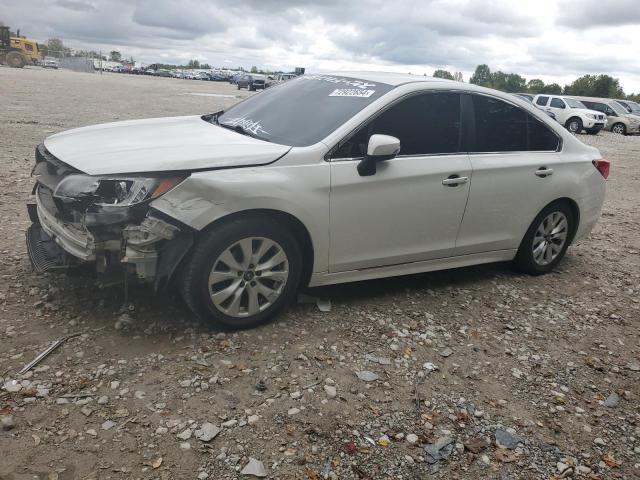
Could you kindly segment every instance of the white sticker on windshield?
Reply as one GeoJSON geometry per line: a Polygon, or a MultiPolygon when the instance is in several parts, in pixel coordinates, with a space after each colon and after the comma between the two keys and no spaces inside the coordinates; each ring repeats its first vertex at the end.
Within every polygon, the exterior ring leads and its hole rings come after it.
{"type": "Polygon", "coordinates": [[[375,90],[365,90],[355,88],[357,89],[336,89],[328,95],[331,97],[362,97],[367,98],[371,96],[375,93],[375,90]]]}

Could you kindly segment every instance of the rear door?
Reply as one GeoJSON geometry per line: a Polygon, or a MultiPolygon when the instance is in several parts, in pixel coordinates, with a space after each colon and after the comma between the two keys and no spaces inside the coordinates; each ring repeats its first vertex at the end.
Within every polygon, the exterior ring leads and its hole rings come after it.
{"type": "Polygon", "coordinates": [[[560,138],[554,131],[532,115],[516,105],[499,98],[480,94],[469,94],[466,98],[465,119],[474,126],[469,155],[473,171],[472,187],[456,244],[456,254],[460,255],[502,250],[516,249],[533,219],[544,206],[556,198],[570,167],[561,164],[560,157],[556,152],[560,144],[560,138]]]}

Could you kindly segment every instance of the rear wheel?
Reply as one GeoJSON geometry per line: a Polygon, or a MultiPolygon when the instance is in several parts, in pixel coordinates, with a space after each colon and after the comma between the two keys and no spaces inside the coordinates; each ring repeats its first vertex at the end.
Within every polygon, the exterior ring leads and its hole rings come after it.
{"type": "Polygon", "coordinates": [[[25,64],[24,62],[24,58],[22,56],[19,52],[11,51],[13,52],[9,52],[6,56],[6,61],[9,66],[15,68],[23,68],[25,64]]]}
{"type": "Polygon", "coordinates": [[[253,327],[268,322],[294,297],[300,281],[302,266],[302,253],[295,238],[282,224],[261,218],[230,221],[209,231],[197,244],[181,275],[181,292],[185,301],[196,314],[211,321],[218,326],[229,329],[240,329],[253,327]]]}
{"type": "Polygon", "coordinates": [[[614,133],[622,135],[626,135],[626,126],[622,123],[617,123],[612,126],[612,130],[610,130],[614,133]]]}
{"type": "Polygon", "coordinates": [[[526,273],[537,275],[548,273],[562,260],[572,239],[576,219],[572,210],[565,202],[557,202],[549,205],[538,214],[530,226],[522,241],[515,259],[515,264],[518,269],[526,273]]]}
{"type": "Polygon", "coordinates": [[[583,128],[583,124],[580,118],[576,117],[573,117],[568,120],[567,121],[565,126],[570,132],[576,134],[581,132],[583,128]]]}

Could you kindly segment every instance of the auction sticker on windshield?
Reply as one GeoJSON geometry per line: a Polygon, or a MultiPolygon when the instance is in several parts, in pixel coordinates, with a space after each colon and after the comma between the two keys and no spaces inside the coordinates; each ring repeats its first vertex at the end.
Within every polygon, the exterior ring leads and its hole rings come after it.
{"type": "Polygon", "coordinates": [[[336,89],[329,94],[330,97],[362,97],[367,98],[371,96],[375,93],[375,90],[350,89],[349,89],[336,89]]]}

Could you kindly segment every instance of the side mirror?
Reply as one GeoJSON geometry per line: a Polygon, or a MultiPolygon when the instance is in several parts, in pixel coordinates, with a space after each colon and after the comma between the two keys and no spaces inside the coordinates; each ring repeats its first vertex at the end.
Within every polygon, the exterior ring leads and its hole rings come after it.
{"type": "Polygon", "coordinates": [[[388,135],[374,134],[369,139],[366,156],[360,162],[357,167],[358,172],[360,176],[370,176],[375,174],[377,170],[376,164],[377,162],[391,159],[397,156],[400,151],[400,139],[388,135]]]}

